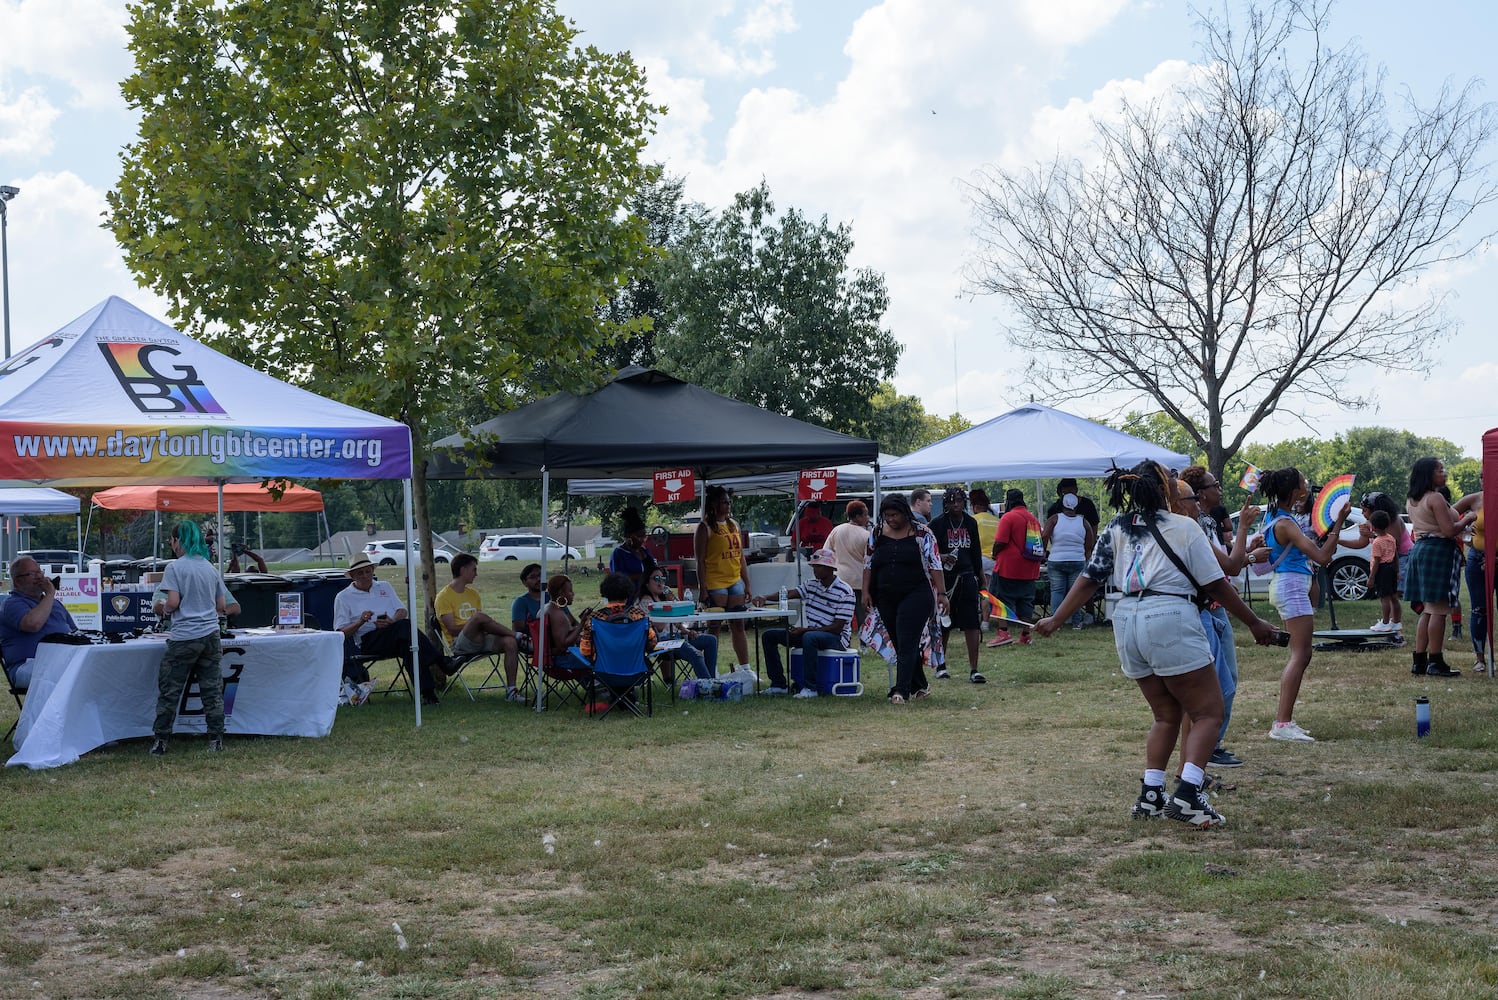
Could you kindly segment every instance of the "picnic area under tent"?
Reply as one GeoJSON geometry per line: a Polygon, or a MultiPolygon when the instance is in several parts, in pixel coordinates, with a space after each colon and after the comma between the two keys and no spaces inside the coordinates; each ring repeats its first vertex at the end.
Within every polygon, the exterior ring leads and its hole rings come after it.
{"type": "Polygon", "coordinates": [[[882,487],[996,480],[1104,477],[1114,466],[1126,468],[1148,459],[1176,469],[1189,464],[1189,457],[1086,419],[1032,402],[883,465],[880,478],[882,487]]]}
{"type": "MultiPolygon", "coordinates": [[[[631,366],[620,370],[610,382],[586,394],[556,393],[434,442],[427,478],[541,478],[543,511],[547,510],[551,477],[647,479],[660,469],[693,468],[700,483],[740,476],[859,463],[878,464],[877,443],[825,429],[711,392],[654,369],[631,366]]],[[[542,708],[542,685],[537,686],[537,709],[542,708]]]]}
{"type": "MultiPolygon", "coordinates": [[[[191,484],[211,486],[285,478],[404,479],[408,539],[411,532],[411,437],[406,425],[320,396],[240,363],[187,336],[122,299],[111,296],[55,332],[20,350],[4,363],[0,389],[0,490],[17,487],[191,484]]],[[[407,567],[408,606],[416,608],[414,567],[407,567]]],[[[420,698],[413,698],[420,725],[420,698]]]]}

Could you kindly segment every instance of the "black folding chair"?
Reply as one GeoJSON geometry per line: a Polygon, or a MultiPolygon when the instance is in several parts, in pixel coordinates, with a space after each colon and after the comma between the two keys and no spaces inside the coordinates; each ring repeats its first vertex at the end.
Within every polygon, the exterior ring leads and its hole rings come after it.
{"type": "Polygon", "coordinates": [[[24,697],[26,693],[26,688],[17,688],[11,680],[10,668],[4,663],[3,658],[0,658],[0,670],[3,670],[7,679],[9,691],[16,704],[17,715],[2,739],[8,741],[15,733],[23,707],[24,697]]]}

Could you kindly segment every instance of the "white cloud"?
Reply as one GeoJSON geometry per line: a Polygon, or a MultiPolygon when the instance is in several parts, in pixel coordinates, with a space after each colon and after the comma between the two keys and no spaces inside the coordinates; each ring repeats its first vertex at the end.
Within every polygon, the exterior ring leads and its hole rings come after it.
{"type": "Polygon", "coordinates": [[[67,85],[69,103],[86,108],[124,108],[118,85],[131,69],[124,0],[0,0],[0,24],[5,24],[5,37],[0,65],[0,86],[13,85],[15,77],[24,76],[34,80],[55,80],[67,85]]]}
{"type": "Polygon", "coordinates": [[[1101,31],[1128,6],[1128,0],[1020,0],[1018,6],[1022,17],[1033,34],[1044,44],[1061,47],[1079,44],[1101,31]]]}
{"type": "Polygon", "coordinates": [[[762,0],[757,6],[748,11],[734,32],[735,39],[740,45],[766,47],[772,45],[778,36],[794,31],[797,25],[790,0],[762,0]]]}
{"type": "Polygon", "coordinates": [[[164,318],[166,309],[160,299],[140,289],[126,268],[113,235],[100,227],[106,206],[104,193],[70,172],[37,174],[14,181],[21,193],[9,204],[8,225],[12,332],[12,345],[22,347],[49,334],[111,294],[123,296],[145,310],[164,318]]]}
{"type": "Polygon", "coordinates": [[[32,88],[13,96],[0,87],[0,155],[20,160],[37,160],[51,153],[54,143],[52,126],[60,114],[39,88],[32,88]]]}

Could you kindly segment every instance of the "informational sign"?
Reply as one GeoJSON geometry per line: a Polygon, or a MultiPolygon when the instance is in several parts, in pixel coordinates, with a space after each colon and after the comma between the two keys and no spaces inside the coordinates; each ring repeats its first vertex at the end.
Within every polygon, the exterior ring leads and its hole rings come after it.
{"type": "Polygon", "coordinates": [[[69,612],[80,630],[89,631],[100,631],[102,627],[101,606],[101,580],[97,574],[62,574],[58,579],[56,598],[69,612]]]}
{"type": "Polygon", "coordinates": [[[156,624],[157,618],[151,606],[151,593],[148,589],[122,592],[105,592],[101,601],[102,615],[101,627],[103,632],[135,632],[156,624]]]}
{"type": "Polygon", "coordinates": [[[293,591],[277,593],[277,627],[281,629],[300,629],[303,625],[302,593],[293,591]]]}
{"type": "Polygon", "coordinates": [[[689,468],[656,471],[653,476],[653,502],[657,504],[693,500],[696,494],[694,469],[689,468]]]}
{"type": "Polygon", "coordinates": [[[802,470],[799,474],[797,496],[797,501],[811,501],[822,502],[836,499],[837,489],[837,469],[802,470]]]}

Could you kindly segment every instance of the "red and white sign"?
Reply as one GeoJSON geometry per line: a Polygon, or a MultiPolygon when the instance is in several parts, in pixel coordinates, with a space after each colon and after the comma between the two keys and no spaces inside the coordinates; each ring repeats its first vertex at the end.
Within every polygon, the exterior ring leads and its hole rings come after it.
{"type": "Polygon", "coordinates": [[[830,501],[836,499],[837,491],[837,469],[831,468],[815,470],[802,470],[799,475],[797,494],[798,501],[830,501]]]}
{"type": "Polygon", "coordinates": [[[696,495],[694,471],[690,468],[656,471],[653,476],[653,502],[658,504],[694,500],[696,495]]]}

